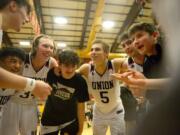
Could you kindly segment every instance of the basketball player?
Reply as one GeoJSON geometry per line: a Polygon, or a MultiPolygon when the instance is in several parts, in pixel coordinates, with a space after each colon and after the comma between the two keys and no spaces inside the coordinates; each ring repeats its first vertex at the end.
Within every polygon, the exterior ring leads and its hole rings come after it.
{"type": "MultiPolygon", "coordinates": [[[[143,104],[141,103],[143,100],[142,95],[140,98],[139,95],[136,95],[135,91],[130,92],[132,91],[124,84],[121,87],[121,98],[124,106],[125,112],[126,130],[126,135],[129,135],[133,133],[136,125],[136,121],[138,117],[141,113],[137,113],[139,112],[137,111],[141,112],[143,104]],[[137,101],[139,101],[139,105],[138,106],[137,101]],[[135,94],[136,98],[134,96],[135,94]],[[135,93],[132,93],[133,92],[135,93]],[[138,107],[138,110],[137,109],[138,107]]],[[[129,37],[127,32],[126,32],[122,34],[121,38],[120,47],[121,45],[124,51],[128,56],[128,57],[125,62],[127,62],[126,63],[130,69],[136,70],[140,72],[143,72],[143,70],[144,56],[140,54],[137,50],[133,45],[131,40],[129,37]]]]}
{"type": "MultiPolygon", "coordinates": [[[[8,29],[12,29],[18,31],[20,30],[21,26],[27,22],[29,22],[29,15],[31,8],[29,3],[28,0],[0,0],[0,45],[1,45],[3,33],[2,31],[4,30],[5,31],[8,29]]],[[[35,96],[37,96],[41,98],[42,99],[46,99],[46,98],[50,93],[51,87],[50,89],[49,85],[41,81],[35,81],[34,79],[30,79],[16,75],[6,71],[1,68],[0,69],[0,75],[1,73],[0,82],[0,87],[3,88],[11,88],[19,90],[31,90],[35,96]]]]}
{"type": "MultiPolygon", "coordinates": [[[[13,135],[17,135],[20,131],[21,135],[31,135],[36,133],[36,130],[38,122],[38,117],[37,104],[36,100],[30,91],[26,91],[28,92],[20,92],[13,96],[11,100],[7,105],[7,109],[4,116],[2,120],[3,126],[3,134],[10,135],[15,134],[13,135]],[[9,121],[10,117],[13,120],[9,121]],[[8,129],[11,128],[11,130],[8,129]]],[[[53,41],[49,36],[45,35],[39,35],[34,39],[32,48],[31,53],[28,54],[26,58],[23,70],[23,76],[24,76],[39,80],[46,81],[47,74],[49,70],[53,67],[57,66],[57,63],[55,59],[51,57],[53,53],[55,50],[55,45],[53,41]]]]}
{"type": "Polygon", "coordinates": [[[112,73],[124,70],[126,67],[123,63],[123,61],[119,59],[108,60],[109,49],[109,45],[104,42],[100,40],[98,40],[93,42],[90,54],[92,60],[92,64],[84,64],[79,68],[78,72],[79,72],[87,77],[89,84],[89,89],[93,97],[94,97],[95,103],[93,111],[93,134],[96,135],[105,135],[107,130],[108,126],[110,127],[111,135],[124,135],[125,133],[124,111],[124,110],[121,99],[120,98],[120,86],[119,81],[116,80],[111,78],[110,76],[112,73]]]}
{"type": "MultiPolygon", "coordinates": [[[[6,48],[4,48],[0,50],[0,66],[5,69],[11,72],[16,74],[20,74],[20,72],[22,69],[25,58],[25,52],[22,50],[18,48],[10,47],[6,48]]],[[[1,119],[3,115],[3,111],[4,105],[8,102],[10,98],[15,92],[16,91],[12,89],[8,89],[2,88],[0,90],[0,132],[1,130],[1,119]]]]}

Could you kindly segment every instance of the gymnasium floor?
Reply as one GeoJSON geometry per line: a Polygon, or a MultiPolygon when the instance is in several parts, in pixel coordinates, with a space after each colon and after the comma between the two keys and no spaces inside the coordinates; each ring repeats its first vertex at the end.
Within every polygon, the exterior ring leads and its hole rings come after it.
{"type": "MultiPolygon", "coordinates": [[[[91,126],[90,128],[87,127],[87,123],[85,121],[84,126],[83,134],[81,135],[93,135],[91,126]]],[[[109,128],[106,134],[106,135],[110,135],[110,131],[109,128]]]]}
{"type": "MultiPolygon", "coordinates": [[[[92,128],[90,126],[88,129],[87,124],[85,121],[84,126],[83,134],[81,135],[93,135],[92,130],[92,128]]],[[[109,128],[106,135],[110,135],[110,133],[109,128]]],[[[39,131],[39,128],[38,129],[39,131]]],[[[38,135],[39,135],[39,134],[38,133],[38,135]]]]}

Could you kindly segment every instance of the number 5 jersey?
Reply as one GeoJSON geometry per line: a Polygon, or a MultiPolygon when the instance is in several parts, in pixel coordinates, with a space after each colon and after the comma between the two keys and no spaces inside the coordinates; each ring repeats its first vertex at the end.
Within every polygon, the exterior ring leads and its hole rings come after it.
{"type": "Polygon", "coordinates": [[[110,112],[120,104],[122,107],[123,110],[123,106],[120,97],[120,86],[119,81],[111,78],[111,74],[115,72],[114,69],[113,63],[110,61],[108,61],[106,70],[105,71],[103,74],[100,74],[97,72],[96,71],[93,64],[90,64],[89,70],[88,81],[89,90],[90,94],[94,97],[95,103],[95,104],[99,110],[100,111],[103,113],[108,113],[110,112]]]}

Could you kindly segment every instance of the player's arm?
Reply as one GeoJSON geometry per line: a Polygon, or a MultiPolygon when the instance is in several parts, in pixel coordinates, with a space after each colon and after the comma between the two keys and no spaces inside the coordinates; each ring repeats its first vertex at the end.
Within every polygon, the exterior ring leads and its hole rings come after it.
{"type": "Polygon", "coordinates": [[[78,116],[78,120],[79,126],[78,134],[76,135],[81,135],[83,131],[83,127],[85,119],[85,103],[81,102],[78,102],[77,110],[78,112],[77,111],[78,116]]]}
{"type": "Polygon", "coordinates": [[[170,84],[171,80],[170,78],[166,78],[150,79],[146,78],[141,72],[136,71],[132,70],[133,71],[126,72],[121,74],[117,73],[110,75],[116,79],[120,80],[126,83],[130,88],[137,89],[147,90],[148,89],[158,89],[156,90],[164,88],[170,84]]]}
{"type": "Polygon", "coordinates": [[[161,89],[166,87],[167,85],[168,87],[171,81],[171,79],[169,78],[160,78],[158,79],[145,79],[145,82],[146,86],[144,86],[148,89],[161,89]]]}
{"type": "Polygon", "coordinates": [[[58,63],[55,58],[51,57],[50,56],[51,62],[50,69],[54,67],[58,67],[58,63]]]}
{"type": "Polygon", "coordinates": [[[116,73],[119,72],[117,73],[122,73],[128,70],[128,67],[126,61],[125,63],[125,59],[121,58],[116,58],[111,61],[113,62],[115,69],[116,73]]]}
{"type": "Polygon", "coordinates": [[[42,99],[46,99],[46,97],[50,94],[51,88],[49,85],[41,81],[36,81],[32,79],[31,79],[21,76],[11,73],[1,68],[0,69],[0,87],[3,88],[10,88],[18,90],[24,90],[31,89],[33,94],[38,97],[42,99]]]}
{"type": "Polygon", "coordinates": [[[80,68],[76,70],[77,73],[81,73],[79,74],[86,76],[84,77],[88,77],[88,74],[89,70],[88,72],[89,68],[89,64],[83,64],[83,65],[79,67],[80,68]]]}

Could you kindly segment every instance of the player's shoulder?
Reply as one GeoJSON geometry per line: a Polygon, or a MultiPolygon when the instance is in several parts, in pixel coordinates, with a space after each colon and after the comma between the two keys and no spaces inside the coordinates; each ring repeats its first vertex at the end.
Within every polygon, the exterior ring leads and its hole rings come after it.
{"type": "Polygon", "coordinates": [[[50,58],[50,68],[57,67],[58,65],[58,64],[55,58],[51,57],[50,58]]]}
{"type": "Polygon", "coordinates": [[[76,70],[76,72],[81,74],[82,75],[86,76],[87,77],[88,76],[90,64],[86,63],[82,65],[76,70]]]}

